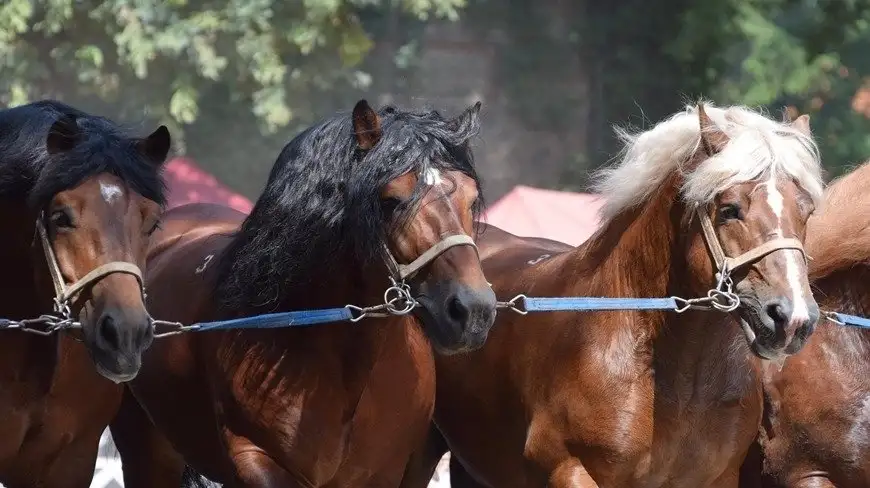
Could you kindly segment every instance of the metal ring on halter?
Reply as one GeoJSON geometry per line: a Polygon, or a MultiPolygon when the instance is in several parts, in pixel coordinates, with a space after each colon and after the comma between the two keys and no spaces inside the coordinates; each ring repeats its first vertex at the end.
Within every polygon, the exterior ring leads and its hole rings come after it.
{"type": "Polygon", "coordinates": [[[528,311],[521,308],[516,304],[521,300],[525,300],[526,295],[520,294],[505,302],[497,302],[496,308],[506,308],[512,311],[521,315],[527,315],[528,311]]]}
{"type": "Polygon", "coordinates": [[[384,293],[384,304],[386,309],[390,314],[397,315],[404,315],[410,313],[418,304],[411,294],[410,286],[403,282],[398,283],[391,279],[393,285],[387,288],[384,293]],[[391,293],[396,295],[390,298],[391,293]],[[400,307],[395,305],[400,303],[400,307]]]}

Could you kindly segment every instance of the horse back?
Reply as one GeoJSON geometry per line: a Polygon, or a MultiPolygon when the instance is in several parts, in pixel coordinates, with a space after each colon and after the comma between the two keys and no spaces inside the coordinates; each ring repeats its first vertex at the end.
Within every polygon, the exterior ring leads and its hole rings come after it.
{"type": "Polygon", "coordinates": [[[478,247],[481,261],[490,260],[534,264],[550,257],[573,250],[573,246],[554,240],[536,237],[524,237],[518,236],[492,225],[480,223],[481,227],[476,240],[478,247]]]}

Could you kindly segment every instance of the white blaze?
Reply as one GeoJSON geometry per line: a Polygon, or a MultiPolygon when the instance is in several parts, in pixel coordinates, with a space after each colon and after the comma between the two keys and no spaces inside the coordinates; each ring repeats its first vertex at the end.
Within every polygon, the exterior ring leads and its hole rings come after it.
{"type": "MultiPolygon", "coordinates": [[[[796,250],[785,249],[777,252],[785,252],[786,268],[786,275],[787,281],[792,292],[792,303],[793,307],[791,321],[805,321],[809,319],[809,312],[807,303],[801,284],[801,274],[797,259],[803,256],[796,250]]],[[[782,215],[784,207],[784,199],[777,187],[775,176],[772,171],[772,174],[766,185],[767,189],[767,200],[777,220],[777,227],[774,232],[778,238],[783,236],[782,227],[782,215]]]]}
{"type": "Polygon", "coordinates": [[[424,171],[423,176],[424,183],[430,186],[439,185],[442,183],[441,173],[435,168],[429,167],[424,171]]]}
{"type": "Polygon", "coordinates": [[[108,183],[100,182],[100,191],[103,198],[108,204],[112,204],[116,200],[123,195],[123,190],[118,186],[114,184],[108,183]]]}

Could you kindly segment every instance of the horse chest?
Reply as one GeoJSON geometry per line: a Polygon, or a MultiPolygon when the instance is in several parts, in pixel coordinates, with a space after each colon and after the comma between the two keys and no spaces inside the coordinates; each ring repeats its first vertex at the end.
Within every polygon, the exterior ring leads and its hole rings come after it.
{"type": "Polygon", "coordinates": [[[83,348],[64,338],[59,349],[57,366],[40,381],[46,382],[43,387],[30,376],[4,375],[0,381],[0,411],[5,412],[0,418],[0,481],[15,484],[31,485],[50,479],[61,479],[65,476],[84,477],[92,475],[92,467],[80,461],[94,452],[95,442],[116,411],[120,398],[120,387],[98,377],[83,348]]]}
{"type": "Polygon", "coordinates": [[[620,486],[652,487],[663,486],[707,486],[735,465],[735,456],[749,446],[755,435],[757,423],[760,417],[761,400],[757,389],[746,386],[739,388],[726,381],[697,392],[692,386],[697,381],[708,381],[702,378],[695,378],[688,382],[688,390],[673,382],[666,388],[662,387],[663,378],[657,378],[654,368],[634,370],[635,378],[630,381],[613,381],[607,387],[585,388],[582,402],[577,396],[571,400],[578,415],[571,423],[577,445],[595,446],[587,452],[578,451],[582,460],[595,478],[612,481],[620,486]],[[600,398],[593,395],[596,390],[601,392],[600,398]],[[577,408],[585,404],[589,408],[577,408]]]}

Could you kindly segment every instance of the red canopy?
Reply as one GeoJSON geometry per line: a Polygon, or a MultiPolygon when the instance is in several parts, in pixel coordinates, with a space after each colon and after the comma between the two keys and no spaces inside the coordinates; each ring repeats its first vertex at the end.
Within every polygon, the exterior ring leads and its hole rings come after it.
{"type": "Polygon", "coordinates": [[[197,166],[192,160],[185,158],[174,158],[167,163],[164,173],[169,192],[168,198],[169,202],[167,209],[189,203],[202,202],[225,205],[248,214],[253,208],[252,202],[243,196],[233,192],[223,185],[214,177],[197,166]]]}
{"type": "Polygon", "coordinates": [[[597,230],[599,223],[598,212],[604,200],[599,195],[548,190],[519,185],[491,206],[486,213],[483,220],[516,235],[534,237],[544,237],[576,246],[582,243],[597,230]]]}

